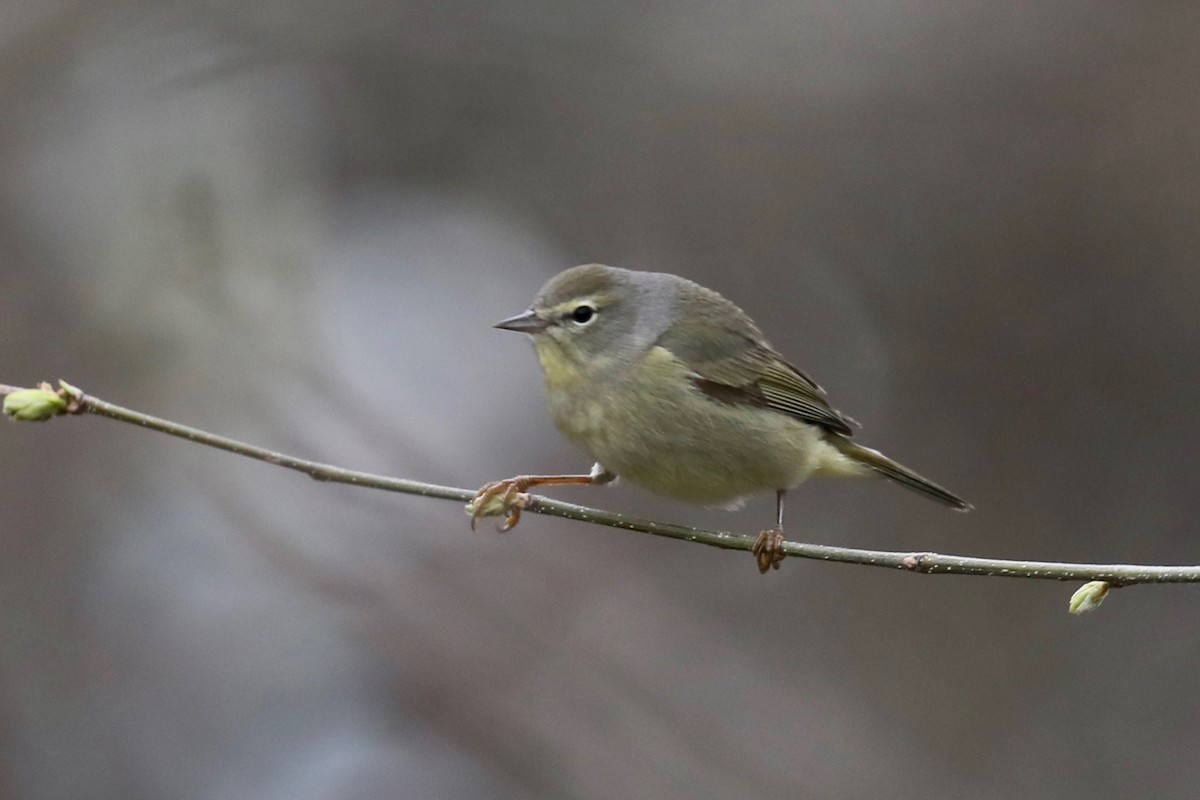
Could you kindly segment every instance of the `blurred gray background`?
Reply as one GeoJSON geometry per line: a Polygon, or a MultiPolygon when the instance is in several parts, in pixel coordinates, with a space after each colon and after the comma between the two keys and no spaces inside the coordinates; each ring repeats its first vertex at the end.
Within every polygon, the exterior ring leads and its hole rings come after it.
{"type": "MultiPolygon", "coordinates": [[[[522,309],[549,275],[587,260],[680,273],[721,291],[756,317],[775,345],[824,384],[837,406],[865,423],[862,438],[966,496],[978,511],[962,517],[882,482],[812,482],[791,495],[791,536],[853,546],[1064,560],[1194,563],[1200,294],[1200,5],[1162,2],[562,2],[197,0],[172,3],[2,0],[0,25],[0,383],[63,378],[114,402],[337,465],[470,487],[517,472],[586,469],[544,415],[539,371],[528,343],[489,325],[522,309]]],[[[470,532],[461,506],[328,484],[116,423],[88,418],[0,428],[0,797],[45,799],[624,798],[1069,798],[1193,796],[1200,731],[1200,597],[1192,587],[1127,588],[1088,618],[1065,614],[1072,585],[902,574],[793,560],[761,579],[750,556],[533,516],[507,536],[470,532]]],[[[771,521],[769,495],[735,514],[691,508],[622,488],[561,490],[557,496],[663,519],[752,533],[771,521]]]]}

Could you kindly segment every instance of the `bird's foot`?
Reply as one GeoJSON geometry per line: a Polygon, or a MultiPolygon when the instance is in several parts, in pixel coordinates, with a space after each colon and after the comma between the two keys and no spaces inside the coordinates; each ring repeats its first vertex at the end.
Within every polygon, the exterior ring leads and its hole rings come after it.
{"type": "Polygon", "coordinates": [[[474,531],[477,522],[481,517],[494,516],[504,516],[504,523],[497,527],[500,532],[506,532],[516,526],[520,520],[521,512],[530,503],[527,491],[534,482],[532,476],[518,476],[488,483],[478,491],[466,510],[471,516],[471,527],[474,531]]]}
{"type": "Polygon", "coordinates": [[[750,551],[755,555],[760,574],[765,574],[772,568],[779,569],[781,563],[786,556],[783,547],[785,541],[783,532],[779,528],[760,532],[750,551]]]}
{"type": "Polygon", "coordinates": [[[471,526],[473,530],[478,519],[485,516],[505,516],[504,524],[498,528],[502,532],[510,530],[519,522],[522,510],[530,507],[531,499],[528,490],[537,486],[582,485],[599,485],[611,482],[616,479],[616,475],[597,463],[589,474],[569,475],[524,475],[488,483],[479,490],[466,510],[471,516],[471,526]]]}

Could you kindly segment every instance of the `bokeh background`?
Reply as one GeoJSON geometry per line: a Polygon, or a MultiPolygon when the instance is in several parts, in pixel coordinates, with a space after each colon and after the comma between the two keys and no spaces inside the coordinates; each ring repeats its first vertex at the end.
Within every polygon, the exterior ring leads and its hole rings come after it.
{"type": "MultiPolygon", "coordinates": [[[[966,496],[978,510],[963,517],[882,482],[814,482],[792,494],[789,533],[805,540],[867,547],[1065,560],[1194,563],[1200,375],[1200,54],[1200,5],[1162,2],[825,2],[261,1],[2,0],[0,29],[0,383],[65,378],[102,398],[264,445],[350,467],[470,487],[516,472],[587,468],[547,421],[535,358],[522,338],[491,329],[559,269],[589,260],[680,273],[719,290],[755,315],[775,345],[824,384],[836,405],[865,423],[860,437],[966,496]]],[[[1192,797],[1200,768],[1200,596],[1190,587],[1131,587],[1085,618],[1066,615],[1072,584],[910,575],[793,560],[761,579],[750,556],[533,516],[507,536],[470,532],[460,505],[339,487],[98,418],[0,428],[0,797],[45,799],[624,798],[1192,797]]],[[[559,491],[558,496],[658,518],[751,533],[771,520],[769,495],[732,514],[680,506],[624,487],[559,491]]]]}

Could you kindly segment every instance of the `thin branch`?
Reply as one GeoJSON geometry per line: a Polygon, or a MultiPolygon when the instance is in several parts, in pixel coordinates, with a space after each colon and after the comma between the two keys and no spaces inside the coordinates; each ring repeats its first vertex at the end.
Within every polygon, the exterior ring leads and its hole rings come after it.
{"type": "MultiPolygon", "coordinates": [[[[883,551],[786,541],[783,548],[788,556],[835,562],[897,569],[925,574],[953,574],[1070,581],[1101,581],[1113,586],[1153,583],[1200,583],[1200,566],[1164,566],[1047,562],[982,558],[922,552],[883,551]]],[[[63,413],[90,413],[129,423],[307,474],[313,479],[468,503],[476,496],[475,491],[345,469],[279,453],[111,404],[83,393],[65,383],[57,394],[67,404],[63,413]]],[[[750,551],[756,538],[647,520],[532,495],[523,510],[546,515],[703,544],[723,549],[750,551]]],[[[24,390],[0,384],[0,397],[24,390]]],[[[53,391],[43,383],[42,390],[53,391]]]]}

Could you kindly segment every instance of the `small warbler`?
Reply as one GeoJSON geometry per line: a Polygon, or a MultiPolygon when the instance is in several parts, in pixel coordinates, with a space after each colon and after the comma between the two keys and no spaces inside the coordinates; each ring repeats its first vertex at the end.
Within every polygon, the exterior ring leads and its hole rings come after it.
{"type": "Polygon", "coordinates": [[[746,495],[769,490],[777,492],[776,527],[760,533],[752,549],[761,573],[778,567],[783,557],[783,513],[785,492],[812,475],[844,476],[881,475],[960,511],[972,509],[966,501],[878,452],[851,442],[853,421],[830,406],[821,387],[777,353],[746,313],[717,293],[678,276],[588,264],[566,270],[545,283],[529,309],[494,326],[531,335],[544,375],[547,406],[557,428],[598,462],[588,475],[525,475],[491,483],[481,488],[471,507],[473,525],[480,516],[506,514],[504,531],[516,525],[529,488],[542,485],[606,483],[619,476],[658,494],[710,506],[737,506],[746,495]]]}

